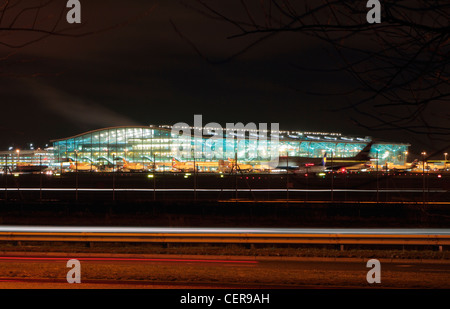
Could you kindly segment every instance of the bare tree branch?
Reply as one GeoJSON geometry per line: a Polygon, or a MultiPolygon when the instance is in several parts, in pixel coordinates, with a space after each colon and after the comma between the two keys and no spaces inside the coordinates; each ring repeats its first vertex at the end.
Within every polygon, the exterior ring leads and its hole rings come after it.
{"type": "MultiPolygon", "coordinates": [[[[101,26],[97,28],[88,30],[83,23],[78,25],[72,24],[68,24],[65,19],[68,10],[66,6],[66,1],[48,0],[4,0],[0,2],[0,46],[9,49],[17,50],[44,40],[50,37],[57,37],[78,38],[98,34],[122,27],[137,21],[153,12],[157,5],[154,5],[136,16],[121,21],[112,25],[101,26]]],[[[18,53],[7,51],[0,61],[10,60],[12,56],[18,53]]],[[[0,75],[17,76],[23,76],[14,72],[6,72],[0,68],[0,75]]],[[[43,73],[32,73],[31,76],[38,76],[43,73]]]]}
{"type": "MultiPolygon", "coordinates": [[[[310,0],[302,1],[278,0],[261,0],[257,5],[251,1],[240,0],[234,4],[240,6],[243,13],[239,19],[229,16],[202,0],[198,0],[196,10],[202,11],[205,16],[228,23],[237,31],[229,35],[226,39],[249,38],[249,43],[239,51],[218,62],[230,61],[256,47],[261,43],[280,33],[289,33],[318,38],[332,48],[342,64],[335,68],[320,69],[306,69],[298,65],[294,66],[300,70],[331,72],[344,71],[351,75],[361,86],[328,94],[346,96],[351,103],[339,110],[353,110],[364,118],[355,122],[362,127],[375,130],[403,130],[416,134],[423,134],[432,139],[449,139],[450,127],[434,124],[436,120],[427,116],[428,106],[439,104],[446,105],[450,99],[450,3],[446,0],[382,0],[382,22],[378,24],[369,24],[366,19],[367,10],[365,1],[310,0]]],[[[309,94],[325,94],[309,89],[302,92],[309,94]]]]}

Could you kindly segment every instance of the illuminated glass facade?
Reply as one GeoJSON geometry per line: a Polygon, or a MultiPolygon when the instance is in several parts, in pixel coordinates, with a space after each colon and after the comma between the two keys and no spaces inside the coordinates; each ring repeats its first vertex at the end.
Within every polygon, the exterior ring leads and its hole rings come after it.
{"type": "Polygon", "coordinates": [[[6,165],[10,168],[15,169],[19,166],[25,166],[29,165],[40,166],[45,166],[49,167],[55,164],[54,155],[53,151],[37,149],[38,150],[18,150],[4,151],[0,152],[0,166],[4,168],[6,165]]]}
{"type": "MultiPolygon", "coordinates": [[[[225,132],[223,138],[215,138],[211,135],[204,135],[198,138],[173,133],[170,126],[163,126],[159,127],[115,127],[96,130],[65,139],[54,140],[52,149],[55,164],[62,164],[70,160],[89,163],[104,167],[111,166],[124,159],[129,162],[140,163],[148,167],[153,163],[170,167],[173,158],[186,162],[195,160],[209,162],[220,160],[226,160],[236,152],[239,163],[258,164],[268,159],[269,153],[273,146],[270,134],[267,140],[251,139],[252,134],[257,135],[261,132],[244,132],[247,138],[241,140],[229,138],[239,135],[239,131],[225,132]]],[[[276,136],[279,141],[277,147],[279,156],[306,157],[322,157],[325,152],[333,152],[335,157],[352,157],[362,150],[366,144],[370,142],[370,138],[347,137],[334,133],[312,133],[280,131],[276,136]]],[[[381,165],[387,162],[404,165],[409,145],[398,143],[375,143],[371,150],[371,157],[376,158],[377,154],[381,165]]]]}

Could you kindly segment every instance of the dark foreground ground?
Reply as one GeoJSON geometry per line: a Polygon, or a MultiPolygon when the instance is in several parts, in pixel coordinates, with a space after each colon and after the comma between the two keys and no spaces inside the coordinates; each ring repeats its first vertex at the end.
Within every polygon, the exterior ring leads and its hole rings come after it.
{"type": "Polygon", "coordinates": [[[344,203],[291,202],[287,203],[283,201],[274,203],[254,202],[160,201],[122,201],[113,203],[109,201],[83,202],[72,202],[50,201],[41,202],[21,201],[0,201],[0,225],[65,225],[88,226],[136,226],[159,227],[281,227],[285,228],[304,227],[322,227],[363,228],[369,227],[386,228],[450,228],[450,216],[449,205],[443,204],[369,203],[344,203]]]}
{"type": "MultiPolygon", "coordinates": [[[[313,177],[302,175],[232,175],[203,175],[195,179],[184,174],[155,175],[139,174],[106,175],[76,174],[54,177],[27,175],[3,177],[4,189],[0,188],[0,225],[191,227],[356,228],[450,228],[449,175],[376,175],[344,174],[313,177]],[[61,188],[67,191],[40,191],[39,188],[61,188]],[[114,189],[144,189],[147,191],[110,191],[114,189]],[[76,192],[76,188],[93,190],[76,192]]],[[[367,271],[364,261],[373,258],[390,259],[385,269],[382,287],[447,288],[450,281],[448,266],[442,266],[449,260],[447,246],[441,251],[436,248],[374,247],[346,246],[344,252],[335,246],[219,246],[206,246],[153,244],[32,243],[7,241],[0,244],[1,257],[5,258],[0,264],[0,287],[58,287],[67,288],[64,279],[67,272],[65,264],[31,260],[25,263],[10,258],[12,253],[18,255],[61,254],[75,258],[85,254],[162,255],[166,262],[128,263],[111,262],[83,263],[86,287],[142,287],[146,288],[227,287],[248,288],[273,287],[369,287],[365,278],[367,271]],[[257,265],[195,263],[187,261],[169,261],[175,255],[190,255],[198,258],[215,256],[244,258],[269,257],[279,260],[260,261],[257,265]],[[288,258],[332,258],[341,263],[317,262],[301,260],[286,262],[288,258]],[[426,264],[413,262],[414,259],[440,261],[444,264],[426,264]],[[342,258],[359,259],[342,263],[342,258]]]]}
{"type": "Polygon", "coordinates": [[[271,202],[275,200],[330,201],[357,202],[361,201],[402,203],[403,202],[423,203],[432,202],[450,202],[450,173],[441,174],[433,173],[386,174],[381,172],[377,173],[329,173],[322,176],[318,174],[298,174],[294,173],[284,174],[216,174],[168,173],[66,173],[58,176],[40,175],[1,175],[0,180],[0,200],[36,201],[77,201],[81,202],[108,201],[112,202],[145,201],[212,201],[243,200],[271,202]]]}
{"type": "Polygon", "coordinates": [[[299,174],[242,174],[236,175],[204,174],[195,175],[182,173],[151,174],[147,173],[124,173],[108,174],[88,173],[69,173],[58,176],[36,175],[1,176],[0,195],[0,225],[67,225],[195,227],[335,227],[358,228],[370,227],[389,228],[401,227],[418,228],[450,228],[450,174],[412,174],[336,173],[323,176],[299,174]]]}
{"type": "Polygon", "coordinates": [[[450,262],[408,260],[394,261],[380,259],[381,267],[381,283],[369,284],[366,276],[370,268],[366,266],[368,259],[292,259],[288,260],[274,259],[248,259],[248,257],[218,256],[207,257],[189,256],[127,256],[113,255],[95,257],[72,253],[58,256],[40,255],[35,254],[34,257],[28,255],[3,257],[0,261],[0,288],[117,288],[200,289],[211,288],[234,289],[351,288],[409,288],[446,289],[450,288],[450,262]],[[67,284],[66,275],[69,270],[66,265],[67,261],[76,258],[81,262],[81,284],[67,284]]]}

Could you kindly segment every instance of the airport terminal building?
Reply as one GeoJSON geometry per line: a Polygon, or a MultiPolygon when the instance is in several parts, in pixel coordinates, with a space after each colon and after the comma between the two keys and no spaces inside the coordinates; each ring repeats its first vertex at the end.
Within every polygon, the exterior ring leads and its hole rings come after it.
{"type": "MultiPolygon", "coordinates": [[[[266,141],[255,138],[251,138],[252,134],[256,136],[262,132],[249,132],[244,129],[231,131],[223,130],[223,138],[213,138],[214,132],[203,132],[200,138],[174,133],[171,126],[134,126],[132,127],[113,127],[95,130],[70,137],[50,141],[54,144],[51,149],[55,164],[60,164],[69,160],[89,163],[102,166],[110,166],[123,159],[130,162],[134,162],[149,166],[153,163],[164,163],[169,167],[174,157],[180,161],[197,161],[195,162],[225,160],[236,157],[239,162],[254,165],[268,160],[268,152],[274,149],[272,134],[276,136],[277,143],[276,150],[279,156],[318,158],[331,153],[337,158],[353,157],[359,152],[371,141],[371,137],[356,137],[344,136],[338,133],[327,133],[288,131],[268,132],[266,141]]],[[[399,143],[378,142],[371,148],[371,157],[376,158],[378,154],[380,164],[387,162],[398,164],[405,164],[409,144],[399,143]]]]}
{"type": "MultiPolygon", "coordinates": [[[[338,133],[328,133],[289,131],[265,132],[267,139],[263,140],[251,137],[260,136],[262,132],[249,130],[223,130],[223,138],[214,138],[214,133],[202,131],[201,137],[181,135],[173,131],[171,126],[124,126],[105,128],[87,132],[74,136],[50,141],[53,145],[45,150],[15,150],[0,152],[0,166],[14,166],[19,163],[24,164],[44,165],[57,168],[67,165],[70,160],[78,162],[86,162],[101,167],[110,167],[120,163],[124,160],[141,164],[147,167],[155,163],[165,169],[171,167],[173,158],[183,162],[193,161],[200,162],[210,162],[237,158],[238,162],[247,164],[256,165],[268,160],[268,154],[272,151],[276,151],[280,157],[298,157],[319,158],[332,153],[335,158],[353,157],[359,152],[371,141],[371,137],[344,136],[338,133]],[[276,136],[276,146],[273,144],[276,136]]],[[[378,157],[380,165],[389,162],[395,164],[405,164],[409,144],[401,143],[377,142],[372,145],[370,154],[372,158],[378,157]]]]}

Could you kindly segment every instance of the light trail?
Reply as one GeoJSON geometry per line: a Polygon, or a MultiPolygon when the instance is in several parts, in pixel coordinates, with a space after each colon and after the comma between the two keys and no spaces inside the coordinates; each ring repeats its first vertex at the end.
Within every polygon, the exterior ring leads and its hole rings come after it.
{"type": "Polygon", "coordinates": [[[157,227],[105,227],[67,226],[0,226],[0,233],[107,233],[130,234],[138,233],[147,234],[243,234],[296,234],[300,235],[305,234],[309,235],[314,234],[362,235],[428,235],[432,236],[437,235],[450,235],[450,229],[384,229],[376,228],[370,229],[314,228],[301,229],[275,228],[179,228],[157,227]]]}
{"type": "MultiPolygon", "coordinates": [[[[234,189],[230,188],[224,189],[219,189],[215,188],[207,189],[174,188],[168,189],[158,188],[154,189],[140,188],[121,188],[119,189],[105,188],[35,188],[0,188],[0,191],[9,191],[13,192],[22,191],[34,191],[65,192],[73,192],[77,191],[82,192],[152,192],[196,192],[240,192],[300,192],[345,192],[368,193],[423,193],[424,189],[378,189],[314,189],[242,189],[234,189]]],[[[426,189],[426,192],[433,193],[446,193],[450,190],[438,189],[426,189]]]]}
{"type": "MultiPolygon", "coordinates": [[[[170,258],[164,258],[166,259],[158,258],[116,258],[100,257],[96,258],[84,257],[78,257],[75,259],[82,261],[99,261],[122,262],[175,262],[198,263],[222,263],[245,264],[257,264],[259,261],[247,260],[231,260],[221,259],[223,260],[215,259],[192,259],[170,258]]],[[[0,256],[0,261],[11,261],[9,260],[17,261],[63,261],[65,262],[69,259],[66,257],[34,257],[12,256],[0,256]]]]}

